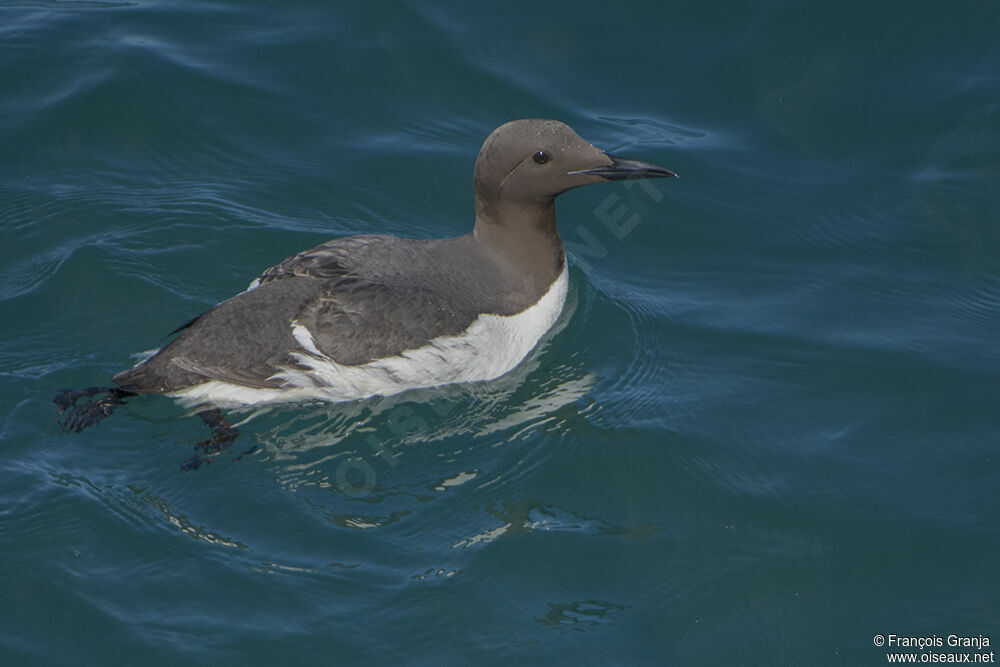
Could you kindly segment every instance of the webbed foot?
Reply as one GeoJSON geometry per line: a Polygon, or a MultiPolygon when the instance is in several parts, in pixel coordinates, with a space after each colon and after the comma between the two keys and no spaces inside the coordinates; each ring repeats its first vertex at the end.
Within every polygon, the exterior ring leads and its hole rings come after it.
{"type": "Polygon", "coordinates": [[[86,428],[95,424],[109,416],[117,407],[125,402],[123,399],[137,394],[114,387],[88,387],[79,390],[63,389],[53,399],[58,411],[57,420],[64,431],[79,432],[86,428]],[[99,394],[106,394],[100,398],[95,400],[91,398],[99,394]],[[79,403],[80,399],[88,399],[79,403]]]}
{"type": "Polygon", "coordinates": [[[227,449],[239,437],[239,431],[227,420],[222,415],[220,409],[211,409],[197,413],[203,422],[212,430],[212,436],[195,444],[196,454],[182,464],[181,469],[185,471],[196,470],[204,463],[209,463],[214,459],[214,455],[227,449]]]}

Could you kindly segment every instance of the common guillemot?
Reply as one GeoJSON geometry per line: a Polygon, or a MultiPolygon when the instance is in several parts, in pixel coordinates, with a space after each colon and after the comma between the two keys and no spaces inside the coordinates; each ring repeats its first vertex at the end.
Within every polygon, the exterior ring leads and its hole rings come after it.
{"type": "Polygon", "coordinates": [[[453,383],[492,380],[515,368],[559,317],[565,299],[568,280],[565,254],[556,224],[555,197],[571,188],[603,181],[677,176],[672,171],[655,165],[616,157],[587,143],[565,124],[556,120],[525,119],[508,122],[492,132],[481,147],[474,169],[476,219],[472,233],[448,239],[422,240],[380,235],[354,236],[333,240],[299,253],[266,270],[245,290],[178,328],[179,335],[147,360],[112,377],[117,387],[65,392],[55,400],[63,413],[80,398],[102,391],[109,395],[82,411],[78,407],[69,428],[76,431],[107,416],[123,397],[136,394],[164,394],[203,410],[282,402],[309,400],[343,401],[453,383]]]}

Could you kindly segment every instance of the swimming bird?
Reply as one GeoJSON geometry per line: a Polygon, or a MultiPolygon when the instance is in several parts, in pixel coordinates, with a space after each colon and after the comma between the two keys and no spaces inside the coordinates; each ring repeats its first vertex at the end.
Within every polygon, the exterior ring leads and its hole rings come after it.
{"type": "Polygon", "coordinates": [[[525,119],[508,122],[492,132],[482,146],[474,167],[475,222],[471,233],[459,237],[427,240],[380,235],[362,235],[335,239],[299,253],[264,271],[248,288],[178,328],[179,335],[150,358],[113,376],[115,386],[65,392],[55,399],[60,409],[73,415],[68,428],[76,431],[107,416],[125,396],[162,393],[201,410],[202,418],[218,433],[230,434],[217,409],[305,400],[344,401],[454,383],[493,380],[516,368],[558,318],[566,298],[568,279],[566,257],[556,224],[555,197],[571,188],[606,181],[677,176],[674,172],[655,165],[614,156],[589,144],[567,125],[556,120],[525,119]],[[101,391],[108,395],[82,409],[70,410],[78,399],[101,391]]]}

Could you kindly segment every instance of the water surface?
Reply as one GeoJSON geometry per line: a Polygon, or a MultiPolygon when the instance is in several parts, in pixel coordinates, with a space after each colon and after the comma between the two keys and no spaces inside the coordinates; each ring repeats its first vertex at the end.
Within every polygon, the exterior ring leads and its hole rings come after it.
{"type": "Polygon", "coordinates": [[[989,2],[960,5],[779,2],[677,6],[515,2],[470,10],[457,2],[237,4],[226,2],[14,2],[0,6],[0,322],[0,654],[8,664],[802,664],[884,664],[874,635],[984,635],[1000,643],[998,418],[1000,302],[1000,79],[1000,11],[989,2]],[[480,143],[496,125],[517,117],[558,117],[601,148],[675,169],[680,180],[584,187],[559,199],[559,223],[571,257],[570,306],[553,333],[520,369],[497,382],[333,406],[299,406],[243,415],[236,447],[193,474],[179,471],[205,428],[165,398],[140,398],[81,435],[60,433],[51,399],[60,387],[102,384],[187,319],[226,298],[283,257],[336,236],[375,232],[427,238],[466,234],[472,221],[471,169],[480,143]]]}

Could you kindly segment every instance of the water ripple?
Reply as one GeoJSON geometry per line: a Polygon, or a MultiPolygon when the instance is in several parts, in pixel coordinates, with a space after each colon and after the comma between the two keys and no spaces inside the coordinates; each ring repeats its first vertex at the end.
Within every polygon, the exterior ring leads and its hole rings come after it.
{"type": "Polygon", "coordinates": [[[596,282],[585,285],[591,308],[586,317],[600,319],[604,324],[601,329],[611,338],[605,341],[586,341],[601,353],[596,358],[601,367],[602,383],[599,392],[603,419],[611,419],[621,427],[634,428],[647,421],[658,422],[678,390],[674,383],[678,377],[674,364],[678,363],[664,348],[663,332],[669,318],[661,302],[655,298],[655,292],[634,283],[627,283],[595,274],[596,282]]]}

